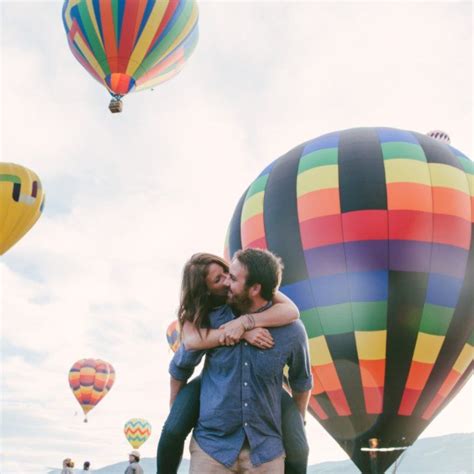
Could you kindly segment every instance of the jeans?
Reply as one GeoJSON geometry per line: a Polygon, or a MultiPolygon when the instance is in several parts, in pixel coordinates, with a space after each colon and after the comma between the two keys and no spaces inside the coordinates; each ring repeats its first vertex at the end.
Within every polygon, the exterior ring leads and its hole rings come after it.
{"type": "MultiPolygon", "coordinates": [[[[176,474],[183,454],[185,440],[196,424],[199,414],[200,386],[200,377],[197,377],[180,390],[164,425],[157,449],[157,474],[176,474]]],[[[282,425],[283,443],[286,451],[285,468],[285,474],[306,474],[309,450],[302,418],[292,398],[283,389],[282,394],[282,425]]]]}

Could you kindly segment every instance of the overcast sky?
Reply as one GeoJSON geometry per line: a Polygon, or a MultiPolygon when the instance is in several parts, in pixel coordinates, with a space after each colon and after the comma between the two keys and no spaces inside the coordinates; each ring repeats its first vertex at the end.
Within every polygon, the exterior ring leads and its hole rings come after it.
{"type": "MultiPolygon", "coordinates": [[[[472,8],[470,3],[200,2],[200,38],[196,49],[182,73],[161,87],[125,98],[123,114],[110,114],[108,93],[83,70],[69,51],[61,19],[61,2],[2,2],[2,125],[2,159],[30,167],[41,177],[46,193],[45,212],[33,229],[0,261],[2,386],[2,473],[45,472],[48,466],[58,467],[63,458],[70,456],[79,464],[88,458],[95,468],[126,459],[129,447],[121,428],[130,417],[144,417],[154,426],[151,438],[141,449],[143,457],[154,456],[159,433],[168,409],[168,364],[171,354],[165,339],[166,326],[176,317],[181,269],[192,252],[205,251],[222,254],[226,228],[240,194],[268,163],[302,142],[328,132],[358,126],[388,126],[423,132],[440,128],[450,133],[453,145],[472,158],[472,8]],[[83,415],[68,386],[67,373],[73,362],[84,357],[103,358],[114,365],[118,377],[110,393],[90,414],[88,424],[82,423],[83,415]]],[[[471,382],[421,436],[472,431],[471,382]]],[[[347,458],[342,450],[312,418],[308,424],[312,463],[347,458]]]]}

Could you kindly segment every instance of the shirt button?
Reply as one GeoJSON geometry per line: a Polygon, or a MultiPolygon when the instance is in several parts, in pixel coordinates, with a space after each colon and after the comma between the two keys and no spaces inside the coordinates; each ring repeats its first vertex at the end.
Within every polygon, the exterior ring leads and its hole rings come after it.
{"type": "Polygon", "coordinates": [[[243,343],[245,344],[243,345],[248,346],[248,343],[246,342],[243,343]]]}
{"type": "Polygon", "coordinates": [[[246,422],[245,421],[244,426],[248,426],[248,423],[246,422]]]}
{"type": "Polygon", "coordinates": [[[247,386],[248,385],[247,382],[244,382],[244,386],[247,386]]]}
{"type": "Polygon", "coordinates": [[[244,406],[247,407],[248,405],[248,403],[244,403],[244,406]]]}
{"type": "Polygon", "coordinates": [[[246,366],[248,366],[248,363],[246,362],[243,364],[246,366]]]}

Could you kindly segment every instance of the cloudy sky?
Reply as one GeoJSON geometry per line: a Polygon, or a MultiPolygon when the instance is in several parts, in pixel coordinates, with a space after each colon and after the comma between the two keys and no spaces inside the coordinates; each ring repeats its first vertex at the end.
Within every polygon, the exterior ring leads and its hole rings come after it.
{"type": "MultiPolygon", "coordinates": [[[[358,126],[389,126],[424,132],[435,128],[449,131],[453,145],[472,157],[472,5],[468,2],[431,3],[245,2],[200,2],[200,38],[197,49],[180,75],[158,88],[126,98],[122,115],[109,114],[107,93],[76,62],[68,48],[61,20],[61,2],[2,1],[1,144],[2,161],[18,162],[38,172],[47,194],[45,212],[34,228],[0,261],[2,393],[1,473],[45,472],[48,466],[58,467],[62,459],[70,455],[80,464],[87,458],[97,467],[124,460],[129,448],[121,430],[126,419],[143,416],[153,424],[153,436],[141,449],[143,456],[153,456],[168,404],[168,362],[171,356],[165,337],[166,328],[176,315],[181,267],[192,253],[203,250],[221,254],[228,221],[243,190],[268,163],[303,141],[331,131],[358,126]],[[69,389],[66,375],[73,362],[84,357],[102,358],[112,363],[117,371],[116,385],[84,424],[81,410],[69,389]]],[[[472,431],[471,382],[434,422],[422,436],[472,431]]],[[[345,454],[312,418],[308,425],[312,463],[345,458],[345,454]]]]}

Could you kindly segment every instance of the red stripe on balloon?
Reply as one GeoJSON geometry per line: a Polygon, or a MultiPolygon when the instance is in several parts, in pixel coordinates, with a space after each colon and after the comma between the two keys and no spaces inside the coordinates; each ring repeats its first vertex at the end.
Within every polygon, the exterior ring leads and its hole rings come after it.
{"type": "Polygon", "coordinates": [[[341,219],[341,215],[339,213],[338,215],[326,216],[308,220],[300,223],[300,229],[302,244],[304,250],[343,242],[343,236],[341,219]]]}
{"type": "Polygon", "coordinates": [[[136,26],[138,13],[140,5],[137,1],[133,2],[126,2],[121,30],[118,63],[118,72],[125,73],[127,68],[129,59],[133,50],[134,43],[136,32],[136,26]]]}
{"type": "Polygon", "coordinates": [[[388,239],[388,218],[386,210],[367,210],[363,211],[355,211],[342,214],[344,242],[352,241],[383,240],[388,239]]]}

